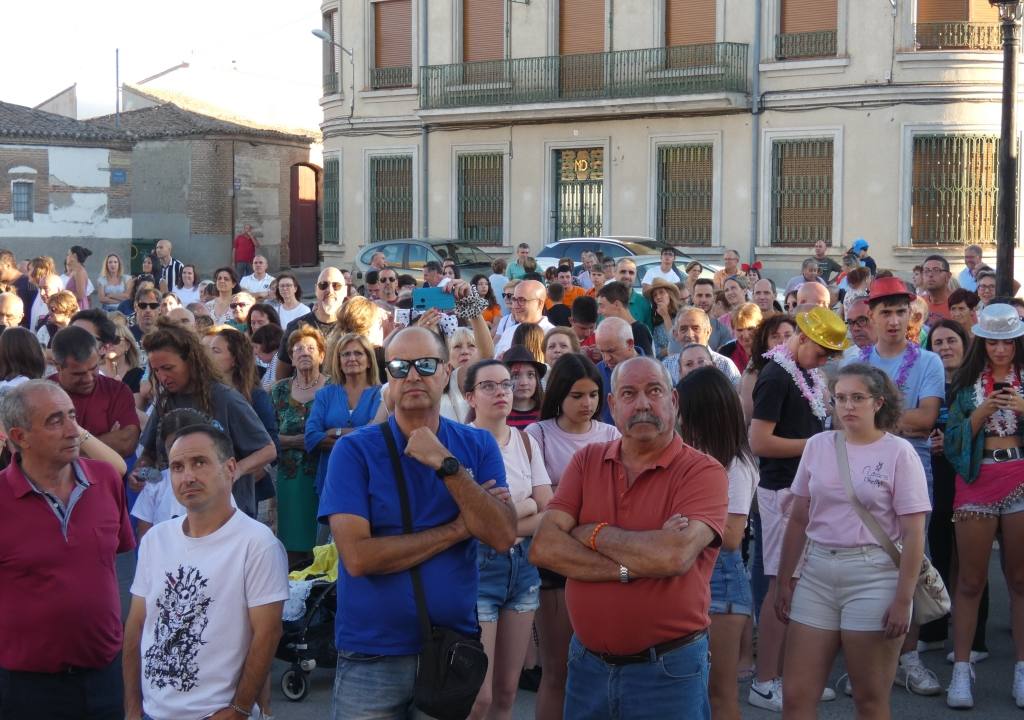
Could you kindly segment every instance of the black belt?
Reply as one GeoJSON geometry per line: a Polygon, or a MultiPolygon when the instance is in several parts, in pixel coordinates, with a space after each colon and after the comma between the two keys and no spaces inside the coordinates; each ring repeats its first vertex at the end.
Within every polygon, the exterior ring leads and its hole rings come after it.
{"type": "Polygon", "coordinates": [[[1006,448],[983,451],[983,458],[992,459],[997,462],[1003,462],[1024,459],[1024,448],[1020,447],[1014,447],[1010,448],[1006,448]]]}
{"type": "Polygon", "coordinates": [[[691,644],[707,636],[707,630],[703,629],[688,635],[658,644],[638,653],[626,655],[616,655],[604,653],[598,653],[587,649],[587,651],[609,665],[625,665],[655,662],[665,654],[691,644]]]}

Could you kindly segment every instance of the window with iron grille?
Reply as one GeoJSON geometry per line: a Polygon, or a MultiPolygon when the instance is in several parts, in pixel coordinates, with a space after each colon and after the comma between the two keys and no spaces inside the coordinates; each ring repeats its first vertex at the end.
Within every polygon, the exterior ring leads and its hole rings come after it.
{"type": "Polygon", "coordinates": [[[476,244],[501,244],[503,240],[504,194],[504,156],[499,153],[467,154],[458,156],[458,238],[463,241],[476,244]]]}
{"type": "Polygon", "coordinates": [[[16,221],[33,221],[33,194],[34,188],[33,183],[24,181],[16,181],[12,183],[11,193],[12,197],[12,207],[13,219],[16,221]]]}
{"type": "Polygon", "coordinates": [[[322,242],[326,244],[340,244],[340,199],[339,186],[340,164],[338,157],[327,157],[324,161],[323,188],[323,227],[322,242]]]}
{"type": "Polygon", "coordinates": [[[412,155],[370,157],[369,177],[370,242],[412,237],[413,233],[413,186],[412,155]]]}
{"type": "Polygon", "coordinates": [[[810,246],[820,239],[831,244],[833,228],[833,177],[834,143],[831,138],[774,140],[772,144],[771,193],[771,245],[810,246]]]}
{"type": "Polygon", "coordinates": [[[713,146],[709,144],[689,144],[658,147],[657,166],[657,238],[663,242],[675,245],[696,246],[710,246],[712,241],[713,159],[713,146]]]}
{"type": "Polygon", "coordinates": [[[994,244],[996,233],[999,139],[997,135],[968,134],[920,134],[913,137],[913,164],[911,196],[911,244],[916,245],[945,245],[994,244]]]}

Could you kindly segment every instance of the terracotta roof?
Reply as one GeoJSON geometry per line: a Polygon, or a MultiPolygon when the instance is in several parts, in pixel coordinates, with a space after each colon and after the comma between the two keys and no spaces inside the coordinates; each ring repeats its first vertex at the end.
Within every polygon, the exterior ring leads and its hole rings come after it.
{"type": "Polygon", "coordinates": [[[113,143],[124,143],[132,140],[127,134],[112,127],[104,127],[52,113],[23,106],[0,102],[0,138],[6,138],[24,140],[58,140],[82,142],[113,143]]]}
{"type": "MultiPolygon", "coordinates": [[[[178,137],[209,135],[238,135],[283,141],[309,143],[315,139],[310,136],[288,133],[270,129],[249,126],[216,118],[193,111],[184,109],[172,103],[120,113],[120,127],[133,139],[162,139],[178,137]]],[[[113,129],[115,121],[114,114],[89,119],[85,122],[98,128],[113,129]]]]}

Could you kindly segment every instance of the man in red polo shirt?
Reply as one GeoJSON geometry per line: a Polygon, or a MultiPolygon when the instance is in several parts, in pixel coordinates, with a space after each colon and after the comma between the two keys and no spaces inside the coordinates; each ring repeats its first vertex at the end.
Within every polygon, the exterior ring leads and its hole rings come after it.
{"type": "Polygon", "coordinates": [[[57,383],[70,395],[76,411],[78,424],[124,457],[129,457],[135,452],[141,432],[132,392],[122,381],[98,374],[99,357],[97,340],[89,331],[80,326],[68,326],[54,334],[51,349],[58,372],[49,378],[57,383]]]}
{"type": "Polygon", "coordinates": [[[595,443],[577,452],[564,474],[532,544],[531,562],[567,576],[566,603],[574,631],[570,647],[565,706],[567,717],[609,718],[609,708],[619,707],[621,716],[710,718],[708,671],[709,584],[727,514],[728,477],[715,460],[685,445],[674,430],[678,401],[666,368],[652,358],[640,357],[621,362],[612,374],[609,402],[622,439],[606,443],[595,443]]]}
{"type": "Polygon", "coordinates": [[[121,720],[123,716],[123,690],[119,654],[122,642],[121,607],[114,555],[135,548],[121,478],[107,463],[79,458],[82,430],[76,422],[73,402],[60,387],[46,380],[30,380],[8,391],[0,402],[0,419],[17,454],[0,476],[0,594],[0,690],[0,716],[5,720],[35,720],[42,718],[85,720],[121,720]]]}
{"type": "Polygon", "coordinates": [[[253,232],[253,228],[251,224],[245,224],[242,233],[235,237],[233,243],[233,259],[236,271],[239,277],[243,277],[247,275],[252,274],[253,270],[252,264],[256,251],[260,244],[253,232]]]}

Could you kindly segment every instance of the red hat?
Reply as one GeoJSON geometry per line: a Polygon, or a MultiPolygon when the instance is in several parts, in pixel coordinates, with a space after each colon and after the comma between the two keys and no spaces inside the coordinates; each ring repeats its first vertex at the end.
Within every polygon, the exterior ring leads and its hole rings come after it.
{"type": "Polygon", "coordinates": [[[869,303],[883,298],[894,297],[905,297],[909,301],[913,301],[916,295],[908,290],[904,281],[896,277],[884,277],[873,280],[870,285],[868,297],[869,303]]]}

